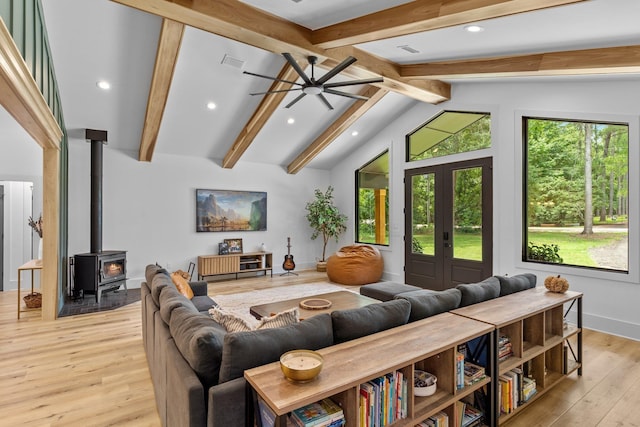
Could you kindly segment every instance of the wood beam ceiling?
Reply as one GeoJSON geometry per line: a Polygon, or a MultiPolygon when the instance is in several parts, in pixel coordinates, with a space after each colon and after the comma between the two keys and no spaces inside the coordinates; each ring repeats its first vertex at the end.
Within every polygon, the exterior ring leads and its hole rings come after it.
{"type": "MultiPolygon", "coordinates": [[[[282,92],[264,96],[258,107],[240,133],[234,143],[225,156],[222,163],[223,168],[232,168],[251,144],[260,131],[278,107],[288,92],[282,92]]],[[[295,81],[298,79],[298,75],[292,66],[287,61],[276,78],[282,80],[295,81]]],[[[274,81],[268,91],[286,90],[293,86],[289,83],[274,81]]],[[[306,66],[306,61],[297,61],[299,66],[303,68],[306,66]]]]}
{"type": "Polygon", "coordinates": [[[139,160],[149,162],[152,158],[160,128],[178,56],[184,31],[184,24],[164,18],[159,38],[154,69],[147,102],[144,126],[142,134],[139,152],[139,160]]]}
{"type": "MultiPolygon", "coordinates": [[[[273,15],[267,13],[236,0],[112,0],[118,3],[167,18],[230,39],[276,53],[288,52],[300,57],[311,55],[318,56],[322,60],[329,58],[339,61],[345,60],[342,49],[328,51],[311,43],[311,30],[273,15]]],[[[440,82],[433,84],[424,80],[409,80],[399,76],[398,67],[382,59],[369,55],[366,62],[360,60],[350,67],[383,76],[385,81],[377,85],[424,102],[439,103],[450,99],[450,88],[448,84],[440,82]]]]}
{"type": "Polygon", "coordinates": [[[415,79],[492,77],[570,75],[627,73],[640,72],[640,45],[544,53],[537,54],[508,56],[493,58],[405,65],[401,67],[401,74],[406,77],[415,79]]]}
{"type": "Polygon", "coordinates": [[[567,4],[580,2],[584,0],[429,0],[418,0],[312,31],[311,41],[316,45],[326,49],[362,43],[437,29],[526,12],[567,4]]]}
{"type": "Polygon", "coordinates": [[[63,133],[59,126],[22,56],[3,20],[0,17],[0,102],[4,107],[36,142],[44,149],[52,148],[60,151],[60,143],[63,133]]]}
{"type": "Polygon", "coordinates": [[[287,172],[291,174],[297,173],[330,144],[341,134],[371,108],[388,93],[388,90],[372,86],[366,86],[357,94],[370,98],[366,101],[362,102],[355,102],[335,121],[299,155],[288,165],[287,172]]]}

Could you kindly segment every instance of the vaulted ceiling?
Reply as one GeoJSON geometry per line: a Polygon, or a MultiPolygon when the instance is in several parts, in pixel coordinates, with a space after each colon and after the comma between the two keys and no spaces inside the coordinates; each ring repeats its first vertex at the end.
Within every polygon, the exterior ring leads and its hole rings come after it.
{"type": "Polygon", "coordinates": [[[76,129],[92,128],[108,130],[110,147],[127,151],[142,161],[152,161],[156,152],[209,158],[227,169],[242,161],[263,162],[281,166],[292,174],[307,166],[326,170],[418,102],[440,103],[451,98],[451,87],[460,81],[491,81],[507,79],[599,79],[640,74],[640,3],[636,0],[350,0],[42,0],[66,122],[71,138],[76,129]],[[286,89],[288,84],[243,74],[245,70],[286,80],[300,80],[280,53],[290,52],[304,69],[307,55],[318,56],[320,68],[329,69],[351,55],[358,60],[334,80],[345,80],[383,76],[384,82],[347,88],[351,93],[365,93],[369,102],[326,94],[335,109],[330,110],[314,96],[307,96],[289,109],[283,108],[301,92],[252,97],[249,93],[286,89]],[[96,82],[103,79],[112,83],[108,91],[97,89],[96,82]],[[463,29],[470,24],[479,24],[484,30],[473,34],[463,29]],[[213,111],[206,107],[208,102],[217,104],[213,111]]]}

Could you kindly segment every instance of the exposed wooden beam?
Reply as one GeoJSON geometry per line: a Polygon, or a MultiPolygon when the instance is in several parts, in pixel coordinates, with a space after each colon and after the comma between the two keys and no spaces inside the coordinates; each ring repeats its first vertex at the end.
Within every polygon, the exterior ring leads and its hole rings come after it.
{"type": "Polygon", "coordinates": [[[297,173],[330,144],[342,133],[387,94],[388,90],[372,86],[365,86],[358,94],[370,98],[366,101],[356,101],[334,122],[299,155],[288,165],[287,172],[291,174],[297,173]]]}
{"type": "Polygon", "coordinates": [[[537,54],[445,62],[405,65],[401,67],[401,74],[406,77],[431,79],[436,78],[464,78],[487,77],[573,75],[631,73],[640,72],[640,45],[545,53],[537,54]]]}
{"type": "Polygon", "coordinates": [[[4,107],[35,141],[43,148],[54,148],[59,150],[63,133],[59,126],[22,56],[3,20],[0,17],[0,102],[4,107]]]}
{"type": "Polygon", "coordinates": [[[425,102],[435,104],[448,100],[451,96],[451,89],[450,84],[437,80],[424,79],[422,87],[427,92],[415,91],[420,80],[414,79],[407,79],[400,76],[400,66],[397,64],[378,57],[351,46],[339,47],[331,50],[333,57],[327,59],[320,64],[324,67],[333,67],[339,63],[335,58],[344,58],[351,56],[358,58],[356,64],[360,64],[360,67],[350,66],[340,74],[355,79],[369,78],[379,76],[384,76],[384,82],[375,84],[375,86],[385,89],[425,102]],[[434,94],[441,94],[437,96],[434,94]]]}
{"type": "MultiPolygon", "coordinates": [[[[341,62],[345,57],[341,56],[342,50],[327,51],[311,43],[311,30],[286,20],[259,10],[237,0],[112,0],[112,1],[154,14],[237,41],[276,53],[288,52],[300,57],[311,55],[318,56],[321,61],[329,58],[341,62]]],[[[384,80],[379,86],[425,102],[438,103],[450,99],[450,88],[448,84],[440,82],[433,84],[419,80],[413,81],[401,77],[396,70],[387,66],[387,62],[379,58],[369,55],[368,61],[360,61],[361,57],[355,56],[359,60],[349,68],[380,75],[374,70],[390,70],[389,74],[383,74],[384,80]]]]}
{"type": "Polygon", "coordinates": [[[408,3],[326,27],[313,31],[311,40],[314,44],[325,49],[367,42],[464,24],[567,4],[580,2],[584,0],[417,0],[408,3]]]}
{"type": "Polygon", "coordinates": [[[157,140],[178,56],[184,31],[184,24],[164,18],[159,38],[153,75],[150,87],[139,152],[139,161],[151,161],[157,140]]]}
{"type": "MultiPolygon", "coordinates": [[[[287,91],[273,94],[265,95],[257,108],[236,139],[234,143],[225,156],[222,163],[223,168],[232,168],[237,162],[278,107],[283,99],[287,95],[287,91]]],[[[298,75],[292,66],[287,61],[277,76],[279,80],[297,81],[298,75]]],[[[292,84],[276,81],[270,86],[269,91],[285,90],[291,88],[292,84]]],[[[306,65],[306,61],[296,61],[303,69],[306,65]]]]}

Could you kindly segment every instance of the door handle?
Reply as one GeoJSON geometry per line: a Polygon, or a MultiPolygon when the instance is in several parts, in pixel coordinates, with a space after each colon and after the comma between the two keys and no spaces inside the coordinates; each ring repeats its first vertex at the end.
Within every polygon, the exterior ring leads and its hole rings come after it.
{"type": "Polygon", "coordinates": [[[449,239],[449,232],[443,232],[443,240],[448,241],[449,239]]]}
{"type": "Polygon", "coordinates": [[[445,248],[451,248],[452,246],[452,244],[445,242],[444,245],[445,248]]]}

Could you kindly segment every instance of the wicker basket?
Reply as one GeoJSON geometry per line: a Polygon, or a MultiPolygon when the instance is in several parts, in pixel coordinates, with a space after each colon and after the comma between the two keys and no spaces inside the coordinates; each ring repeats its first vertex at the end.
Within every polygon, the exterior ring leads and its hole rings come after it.
{"type": "Polygon", "coordinates": [[[23,298],[27,308],[40,308],[42,305],[42,294],[37,292],[36,292],[25,295],[23,298]]]}

